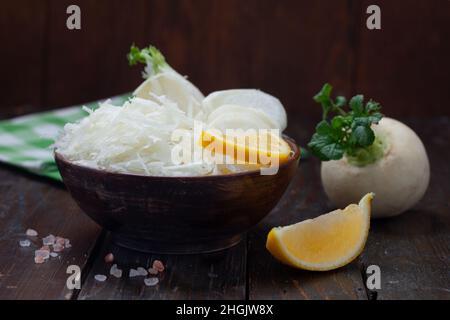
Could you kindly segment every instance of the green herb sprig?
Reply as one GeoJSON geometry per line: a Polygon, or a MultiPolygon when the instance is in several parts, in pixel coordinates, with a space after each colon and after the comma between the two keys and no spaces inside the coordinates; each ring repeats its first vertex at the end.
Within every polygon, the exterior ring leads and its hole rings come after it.
{"type": "Polygon", "coordinates": [[[140,49],[133,44],[130,49],[130,52],[126,55],[130,66],[137,65],[135,64],[141,63],[151,67],[152,74],[158,74],[162,69],[168,65],[163,55],[156,47],[152,46],[147,47],[140,49]]]}
{"type": "Polygon", "coordinates": [[[379,112],[381,108],[380,103],[370,100],[364,105],[364,96],[359,94],[351,98],[348,104],[348,111],[344,110],[347,104],[346,98],[342,96],[337,96],[335,100],[331,99],[332,87],[330,84],[326,83],[320,91],[313,98],[316,102],[321,104],[323,112],[323,116],[322,121],[317,124],[316,131],[313,135],[308,145],[312,153],[322,161],[335,160],[341,159],[345,155],[351,157],[355,157],[364,153],[370,152],[370,146],[375,142],[375,134],[371,127],[372,124],[377,124],[381,119],[383,115],[379,112]],[[331,114],[336,114],[330,119],[331,114]]]}

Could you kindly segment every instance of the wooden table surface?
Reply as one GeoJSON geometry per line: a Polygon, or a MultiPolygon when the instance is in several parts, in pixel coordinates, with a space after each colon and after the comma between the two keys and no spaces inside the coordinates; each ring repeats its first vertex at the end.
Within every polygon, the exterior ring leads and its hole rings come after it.
{"type": "MultiPolygon", "coordinates": [[[[298,173],[278,205],[257,227],[250,231],[245,240],[235,247],[219,253],[199,255],[174,255],[166,256],[142,254],[119,248],[112,243],[109,235],[82,213],[61,184],[42,179],[5,165],[0,165],[0,299],[362,299],[450,299],[450,210],[449,206],[450,184],[450,118],[443,118],[405,120],[422,138],[428,151],[431,164],[431,184],[423,200],[412,210],[394,218],[373,221],[366,247],[362,255],[348,266],[330,272],[318,273],[296,270],[282,265],[272,258],[265,248],[266,236],[271,227],[293,223],[324,213],[332,209],[322,190],[319,177],[319,162],[314,159],[302,161],[298,173]],[[40,265],[34,263],[33,259],[35,247],[21,248],[18,243],[27,228],[34,228],[43,236],[51,233],[69,238],[74,245],[60,256],[40,265]],[[145,287],[142,277],[127,278],[129,267],[148,266],[155,259],[163,260],[167,268],[156,287],[145,287]],[[105,253],[114,253],[118,265],[126,271],[121,279],[111,278],[102,283],[94,281],[94,274],[109,274],[109,268],[103,261],[105,253]],[[82,289],[73,291],[66,288],[66,267],[74,263],[82,268],[82,289]],[[365,288],[366,266],[377,264],[381,270],[381,289],[373,292],[365,288]]],[[[292,122],[288,133],[304,146],[312,129],[312,123],[305,121],[292,122]]]]}

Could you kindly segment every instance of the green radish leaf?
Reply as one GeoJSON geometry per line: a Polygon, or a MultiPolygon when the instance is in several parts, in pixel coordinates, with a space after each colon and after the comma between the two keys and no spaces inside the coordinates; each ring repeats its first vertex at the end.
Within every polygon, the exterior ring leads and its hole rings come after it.
{"type": "Polygon", "coordinates": [[[356,95],[350,99],[347,106],[347,101],[345,97],[339,96],[333,101],[331,96],[332,86],[326,83],[319,92],[313,98],[317,103],[321,104],[323,120],[319,122],[308,146],[313,154],[323,161],[340,159],[345,155],[353,156],[357,154],[361,155],[366,153],[371,157],[364,157],[368,159],[377,159],[379,155],[372,157],[372,149],[377,149],[371,147],[375,140],[375,134],[371,127],[373,124],[377,124],[381,120],[383,115],[379,112],[381,108],[380,104],[370,99],[364,106],[364,96],[360,94],[356,95]],[[328,119],[329,114],[334,114],[334,116],[328,119]]]}
{"type": "Polygon", "coordinates": [[[333,103],[330,97],[332,89],[332,86],[327,83],[322,87],[322,88],[320,92],[316,94],[313,98],[316,102],[321,104],[323,112],[323,119],[325,119],[332,108],[333,107],[333,103]]]}
{"type": "Polygon", "coordinates": [[[130,52],[126,55],[130,66],[136,65],[138,63],[146,64],[150,66],[154,74],[158,74],[162,68],[168,65],[165,58],[159,50],[155,47],[150,45],[151,46],[141,49],[133,44],[130,49],[130,52]]]}
{"type": "Polygon", "coordinates": [[[362,95],[357,95],[353,97],[352,98],[349,103],[349,105],[352,111],[357,115],[359,115],[363,113],[364,109],[363,102],[364,96],[362,95]]]}
{"type": "Polygon", "coordinates": [[[370,100],[366,103],[365,110],[367,113],[379,111],[381,109],[381,105],[378,103],[371,100],[370,100]]]}
{"type": "Polygon", "coordinates": [[[335,105],[338,107],[342,107],[346,105],[347,101],[345,97],[341,96],[338,96],[336,99],[335,105]]]}
{"type": "Polygon", "coordinates": [[[355,143],[358,147],[363,147],[370,146],[373,142],[375,138],[375,136],[373,130],[366,126],[359,125],[354,129],[352,131],[350,140],[355,143]]]}

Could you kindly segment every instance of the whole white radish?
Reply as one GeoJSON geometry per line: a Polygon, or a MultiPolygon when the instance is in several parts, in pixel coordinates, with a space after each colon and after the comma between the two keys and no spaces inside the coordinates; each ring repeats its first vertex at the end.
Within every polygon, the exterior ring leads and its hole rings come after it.
{"type": "Polygon", "coordinates": [[[378,198],[373,204],[372,217],[377,218],[394,216],[402,213],[413,207],[423,196],[429,184],[430,168],[428,157],[423,143],[413,130],[399,121],[389,118],[381,118],[379,103],[371,101],[364,105],[362,96],[358,95],[351,99],[349,104],[351,111],[345,112],[342,108],[345,104],[343,97],[338,97],[335,102],[330,98],[331,86],[326,85],[314,99],[324,105],[324,113],[335,112],[339,114],[329,122],[325,118],[317,127],[314,135],[309,145],[313,153],[323,160],[321,166],[321,178],[324,189],[331,202],[338,207],[342,207],[359,199],[368,192],[374,192],[378,198]]]}
{"type": "Polygon", "coordinates": [[[368,190],[376,193],[378,201],[373,202],[372,216],[376,218],[394,216],[404,212],[413,207],[423,196],[428,186],[430,175],[430,166],[424,145],[414,131],[404,124],[391,118],[384,118],[377,124],[372,126],[378,141],[382,140],[383,156],[374,162],[360,167],[346,157],[336,160],[322,162],[321,169],[322,184],[329,199],[338,207],[342,207],[358,198],[368,190]]]}

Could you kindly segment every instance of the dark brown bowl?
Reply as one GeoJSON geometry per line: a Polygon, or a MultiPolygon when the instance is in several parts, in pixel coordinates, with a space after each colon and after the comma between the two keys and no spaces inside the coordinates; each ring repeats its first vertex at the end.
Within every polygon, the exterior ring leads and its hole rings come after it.
{"type": "Polygon", "coordinates": [[[299,148],[292,139],[285,137],[294,152],[287,161],[281,164],[276,175],[261,175],[259,171],[252,171],[226,175],[187,177],[164,177],[114,173],[73,164],[55,152],[55,159],[64,182],[71,194],[82,210],[101,226],[111,231],[115,242],[119,245],[141,251],[161,253],[189,253],[210,252],[226,248],[238,243],[244,233],[263,219],[275,206],[285,191],[296,171],[300,155],[299,148]]]}

